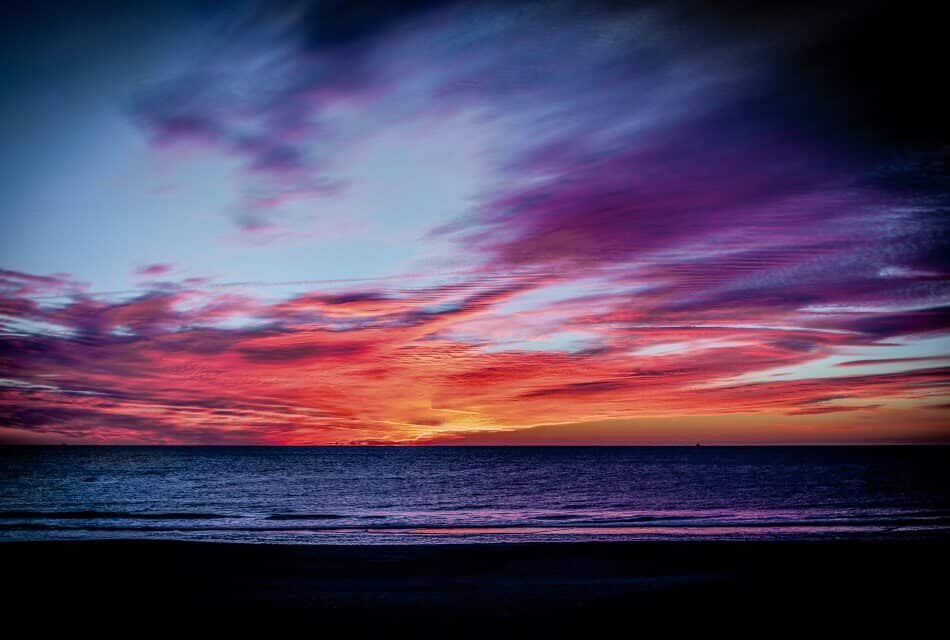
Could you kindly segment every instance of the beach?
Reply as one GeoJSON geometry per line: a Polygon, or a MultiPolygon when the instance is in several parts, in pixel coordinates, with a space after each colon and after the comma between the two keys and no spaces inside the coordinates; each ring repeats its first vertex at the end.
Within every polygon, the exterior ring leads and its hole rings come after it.
{"type": "Polygon", "coordinates": [[[812,541],[465,544],[456,545],[350,546],[238,544],[135,540],[48,541],[0,544],[7,612],[34,620],[48,612],[44,624],[83,628],[86,623],[98,625],[117,613],[162,626],[180,621],[201,625],[290,624],[321,630],[343,626],[351,631],[380,632],[401,628],[419,634],[455,637],[493,632],[506,636],[520,630],[560,635],[603,627],[633,632],[647,621],[677,628],[741,627],[757,619],[781,626],[878,630],[900,624],[904,633],[942,619],[945,605],[945,580],[950,561],[946,537],[812,541]]]}

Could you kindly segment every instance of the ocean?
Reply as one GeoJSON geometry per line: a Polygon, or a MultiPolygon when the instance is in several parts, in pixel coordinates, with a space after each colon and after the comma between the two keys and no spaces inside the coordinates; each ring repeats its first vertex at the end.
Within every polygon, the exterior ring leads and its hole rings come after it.
{"type": "Polygon", "coordinates": [[[59,447],[0,447],[0,540],[135,538],[270,543],[327,544],[474,543],[485,542],[704,539],[793,539],[943,535],[950,527],[950,447],[415,447],[59,447]]]}

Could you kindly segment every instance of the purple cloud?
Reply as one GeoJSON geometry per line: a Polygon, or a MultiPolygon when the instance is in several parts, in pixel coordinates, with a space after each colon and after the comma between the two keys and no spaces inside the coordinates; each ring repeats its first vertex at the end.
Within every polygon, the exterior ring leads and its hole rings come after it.
{"type": "Polygon", "coordinates": [[[170,273],[174,268],[174,266],[170,264],[158,263],[141,266],[135,270],[135,274],[139,276],[152,277],[164,276],[170,273]]]}

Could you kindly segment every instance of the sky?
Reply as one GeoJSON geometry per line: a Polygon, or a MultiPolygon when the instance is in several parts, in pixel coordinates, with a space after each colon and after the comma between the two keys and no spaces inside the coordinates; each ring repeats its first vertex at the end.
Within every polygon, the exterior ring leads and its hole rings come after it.
{"type": "Polygon", "coordinates": [[[13,2],[0,8],[0,442],[94,444],[768,444],[950,442],[950,260],[947,98],[943,96],[939,23],[923,3],[838,2],[807,9],[793,3],[603,2],[286,2],[13,2]]]}

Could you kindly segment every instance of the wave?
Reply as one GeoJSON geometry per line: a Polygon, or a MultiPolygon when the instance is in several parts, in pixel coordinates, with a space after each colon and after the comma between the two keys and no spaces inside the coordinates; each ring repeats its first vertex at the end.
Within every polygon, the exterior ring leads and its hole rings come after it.
{"type": "Polygon", "coordinates": [[[516,512],[504,511],[489,513],[470,511],[455,513],[415,512],[342,514],[330,512],[290,512],[227,514],[214,512],[95,510],[21,510],[0,511],[0,531],[53,530],[102,531],[224,531],[264,533],[270,531],[326,532],[341,531],[382,532],[421,530],[435,532],[462,529],[474,531],[486,530],[534,531],[633,530],[659,527],[679,530],[754,527],[782,530],[809,528],[853,527],[887,529],[918,526],[950,527],[950,512],[943,509],[888,512],[841,513],[737,512],[624,513],[516,512]]]}
{"type": "Polygon", "coordinates": [[[583,524],[600,525],[612,523],[625,524],[643,523],[674,522],[703,519],[698,515],[683,515],[679,516],[665,515],[643,515],[621,516],[600,516],[588,514],[572,514],[562,513],[560,514],[545,514],[532,516],[530,520],[545,521],[572,521],[572,524],[583,524]]]}
{"type": "Polygon", "coordinates": [[[198,520],[240,517],[215,513],[185,512],[135,512],[84,510],[78,511],[49,511],[16,510],[12,511],[0,511],[0,519],[80,519],[84,520],[107,519],[135,519],[158,520],[198,520]]]}
{"type": "Polygon", "coordinates": [[[347,517],[347,516],[336,514],[321,514],[289,513],[281,513],[277,514],[271,514],[264,519],[269,520],[292,520],[296,521],[319,520],[328,520],[343,519],[347,517]]]}
{"type": "Polygon", "coordinates": [[[387,533],[401,532],[410,533],[450,533],[461,530],[473,533],[507,531],[514,533],[565,532],[581,533],[587,530],[627,532],[646,531],[656,529],[688,531],[695,530],[769,529],[774,531],[804,529],[818,530],[840,528],[879,530],[924,526],[945,529],[950,527],[950,519],[902,519],[855,519],[776,521],[694,521],[686,523],[652,522],[629,523],[619,522],[572,522],[547,525],[525,522],[512,522],[492,523],[464,521],[450,523],[438,522],[400,522],[365,525],[356,524],[323,526],[303,523],[299,525],[267,525],[261,519],[259,525],[246,526],[221,524],[195,525],[182,521],[178,524],[149,525],[143,524],[139,526],[116,524],[64,524],[41,522],[0,523],[0,531],[43,531],[166,532],[234,532],[257,533],[277,532],[326,533],[340,532],[387,533]]]}

